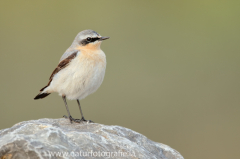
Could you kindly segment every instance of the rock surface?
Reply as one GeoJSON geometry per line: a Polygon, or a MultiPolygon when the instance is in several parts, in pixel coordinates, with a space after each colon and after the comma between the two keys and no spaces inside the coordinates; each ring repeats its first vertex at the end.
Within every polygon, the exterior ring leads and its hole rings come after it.
{"type": "Polygon", "coordinates": [[[126,128],[118,126],[108,126],[95,123],[72,124],[66,119],[41,119],[37,120],[26,121],[16,124],[11,128],[0,130],[0,159],[37,159],[41,158],[45,159],[52,158],[70,159],[75,158],[85,159],[96,158],[103,159],[108,158],[141,159],[183,159],[180,153],[166,145],[154,142],[148,139],[144,136],[138,133],[126,128]]]}

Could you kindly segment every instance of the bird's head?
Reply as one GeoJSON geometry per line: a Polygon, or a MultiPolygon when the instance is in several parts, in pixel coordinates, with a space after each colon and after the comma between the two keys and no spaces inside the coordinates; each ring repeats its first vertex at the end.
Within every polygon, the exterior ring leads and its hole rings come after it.
{"type": "Polygon", "coordinates": [[[103,37],[99,34],[96,32],[92,30],[84,30],[77,34],[77,35],[73,43],[73,44],[78,46],[76,47],[81,50],[82,49],[86,49],[95,50],[100,49],[100,46],[102,41],[111,38],[109,37],[103,37]]]}

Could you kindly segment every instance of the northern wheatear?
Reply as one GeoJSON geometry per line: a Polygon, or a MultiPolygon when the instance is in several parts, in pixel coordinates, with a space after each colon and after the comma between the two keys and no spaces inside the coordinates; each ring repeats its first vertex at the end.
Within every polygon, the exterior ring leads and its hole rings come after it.
{"type": "Polygon", "coordinates": [[[109,37],[103,37],[95,31],[91,30],[85,30],[77,34],[72,44],[66,51],[62,56],[58,65],[55,69],[51,75],[48,83],[45,87],[40,90],[40,93],[33,99],[40,99],[44,98],[50,94],[50,93],[57,92],[63,99],[68,113],[68,117],[71,123],[73,122],[90,121],[91,120],[85,120],[81,108],[79,100],[83,99],[90,94],[95,92],[100,86],[103,81],[105,73],[106,65],[106,57],[104,53],[100,48],[101,42],[104,40],[109,39],[109,37]],[[80,119],[75,119],[71,117],[66,100],[66,98],[70,100],[77,100],[80,111],[82,118],[80,119]]]}

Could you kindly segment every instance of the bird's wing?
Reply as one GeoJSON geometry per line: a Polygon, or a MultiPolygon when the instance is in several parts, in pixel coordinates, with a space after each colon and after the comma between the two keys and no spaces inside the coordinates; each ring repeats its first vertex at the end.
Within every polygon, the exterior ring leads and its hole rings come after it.
{"type": "Polygon", "coordinates": [[[75,49],[71,49],[73,48],[71,47],[67,49],[65,53],[61,56],[59,63],[67,58],[73,54],[77,51],[79,51],[75,49]]]}
{"type": "Polygon", "coordinates": [[[76,51],[74,52],[66,58],[60,62],[59,63],[58,65],[54,70],[51,75],[49,79],[49,83],[46,85],[48,86],[46,86],[39,91],[42,91],[47,87],[49,86],[55,74],[56,74],[63,69],[68,66],[71,61],[77,56],[78,52],[79,51],[76,51]]]}
{"type": "Polygon", "coordinates": [[[77,51],[73,53],[59,63],[58,65],[52,73],[49,79],[49,80],[53,80],[52,79],[56,73],[57,73],[67,66],[68,66],[68,65],[71,61],[72,60],[77,56],[78,51],[77,51]]]}

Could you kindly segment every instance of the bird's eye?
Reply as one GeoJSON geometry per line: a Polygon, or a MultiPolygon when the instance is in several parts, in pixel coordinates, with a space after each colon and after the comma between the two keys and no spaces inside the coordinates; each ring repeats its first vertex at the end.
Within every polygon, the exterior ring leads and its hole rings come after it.
{"type": "Polygon", "coordinates": [[[87,40],[89,42],[91,42],[92,38],[90,37],[88,37],[87,40]]]}

